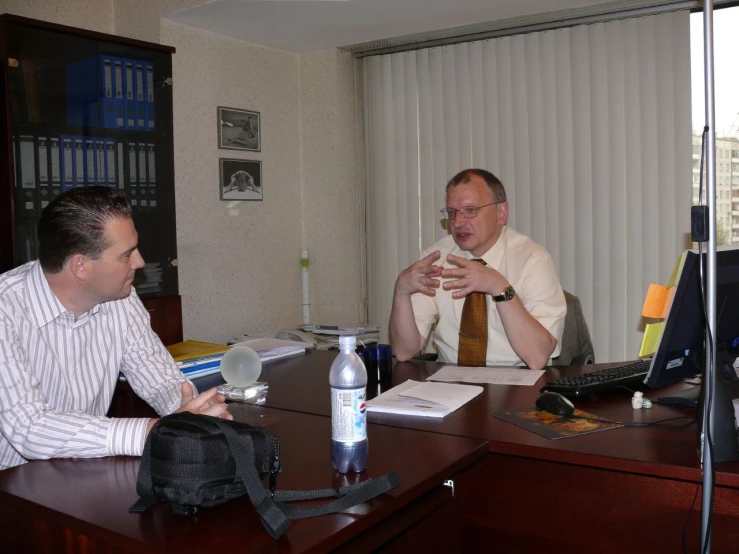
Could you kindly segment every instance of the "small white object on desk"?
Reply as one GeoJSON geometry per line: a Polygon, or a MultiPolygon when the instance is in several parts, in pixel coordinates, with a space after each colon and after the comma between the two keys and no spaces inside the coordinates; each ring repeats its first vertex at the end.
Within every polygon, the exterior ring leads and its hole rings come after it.
{"type": "MultiPolygon", "coordinates": [[[[641,409],[643,406],[643,393],[637,390],[632,398],[632,405],[633,409],[641,409]]],[[[650,405],[651,407],[651,402],[650,405]]]]}

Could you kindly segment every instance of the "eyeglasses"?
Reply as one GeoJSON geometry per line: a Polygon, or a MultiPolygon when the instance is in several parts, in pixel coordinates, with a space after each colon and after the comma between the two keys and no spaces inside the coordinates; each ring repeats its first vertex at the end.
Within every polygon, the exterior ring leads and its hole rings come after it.
{"type": "Polygon", "coordinates": [[[464,206],[459,209],[451,208],[444,208],[440,210],[443,218],[452,221],[456,218],[457,213],[461,214],[462,217],[466,219],[471,219],[477,216],[481,208],[502,203],[506,200],[491,203],[486,205],[478,206],[464,206]]]}

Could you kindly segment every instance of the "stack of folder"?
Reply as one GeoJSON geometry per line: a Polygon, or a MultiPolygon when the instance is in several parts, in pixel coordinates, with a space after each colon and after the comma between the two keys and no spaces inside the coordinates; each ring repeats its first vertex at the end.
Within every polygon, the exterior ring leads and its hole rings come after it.
{"type": "Polygon", "coordinates": [[[192,340],[188,340],[183,342],[174,344],[167,347],[167,349],[174,359],[179,369],[187,378],[191,379],[219,372],[222,358],[224,354],[230,347],[225,345],[192,340]]]}

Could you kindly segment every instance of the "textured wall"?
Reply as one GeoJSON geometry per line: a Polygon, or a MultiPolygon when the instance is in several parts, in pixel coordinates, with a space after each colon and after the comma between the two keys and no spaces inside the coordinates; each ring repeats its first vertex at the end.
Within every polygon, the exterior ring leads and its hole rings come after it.
{"type": "Polygon", "coordinates": [[[113,32],[113,0],[0,0],[0,13],[8,13],[80,28],[101,32],[109,33],[113,32]]]}
{"type": "Polygon", "coordinates": [[[113,32],[117,35],[156,43],[160,43],[160,0],[114,0],[113,7],[114,20],[113,25],[113,32]]]}
{"type": "Polygon", "coordinates": [[[359,322],[363,316],[360,312],[360,287],[358,193],[353,59],[350,55],[331,49],[300,56],[300,84],[303,208],[305,244],[309,251],[311,266],[311,318],[313,322],[328,324],[359,322]]]}
{"type": "Polygon", "coordinates": [[[185,337],[207,340],[225,340],[239,333],[295,326],[301,320],[300,267],[301,230],[299,121],[297,55],[259,47],[162,20],[162,42],[178,48],[174,60],[174,118],[178,251],[185,337]],[[217,149],[216,106],[242,108],[261,112],[262,153],[250,153],[217,149]],[[262,160],[264,201],[223,203],[219,198],[219,156],[262,160]]]}
{"type": "Polygon", "coordinates": [[[207,0],[113,0],[113,32],[118,35],[156,43],[160,43],[161,37],[160,17],[201,4],[206,3],[207,0]]]}

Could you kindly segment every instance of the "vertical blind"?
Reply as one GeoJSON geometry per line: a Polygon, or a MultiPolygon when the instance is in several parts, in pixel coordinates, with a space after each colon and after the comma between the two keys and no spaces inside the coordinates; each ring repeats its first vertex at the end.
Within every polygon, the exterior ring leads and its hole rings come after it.
{"type": "Polygon", "coordinates": [[[491,170],[505,185],[510,205],[509,224],[550,251],[563,287],[580,298],[599,362],[636,359],[644,325],[640,310],[650,283],[666,283],[681,251],[689,245],[689,208],[692,197],[692,169],[689,12],[685,11],[580,26],[368,58],[364,59],[365,134],[367,171],[367,241],[370,320],[386,332],[397,274],[418,259],[421,251],[446,235],[439,212],[445,205],[445,184],[456,172],[472,166],[491,170]]]}

